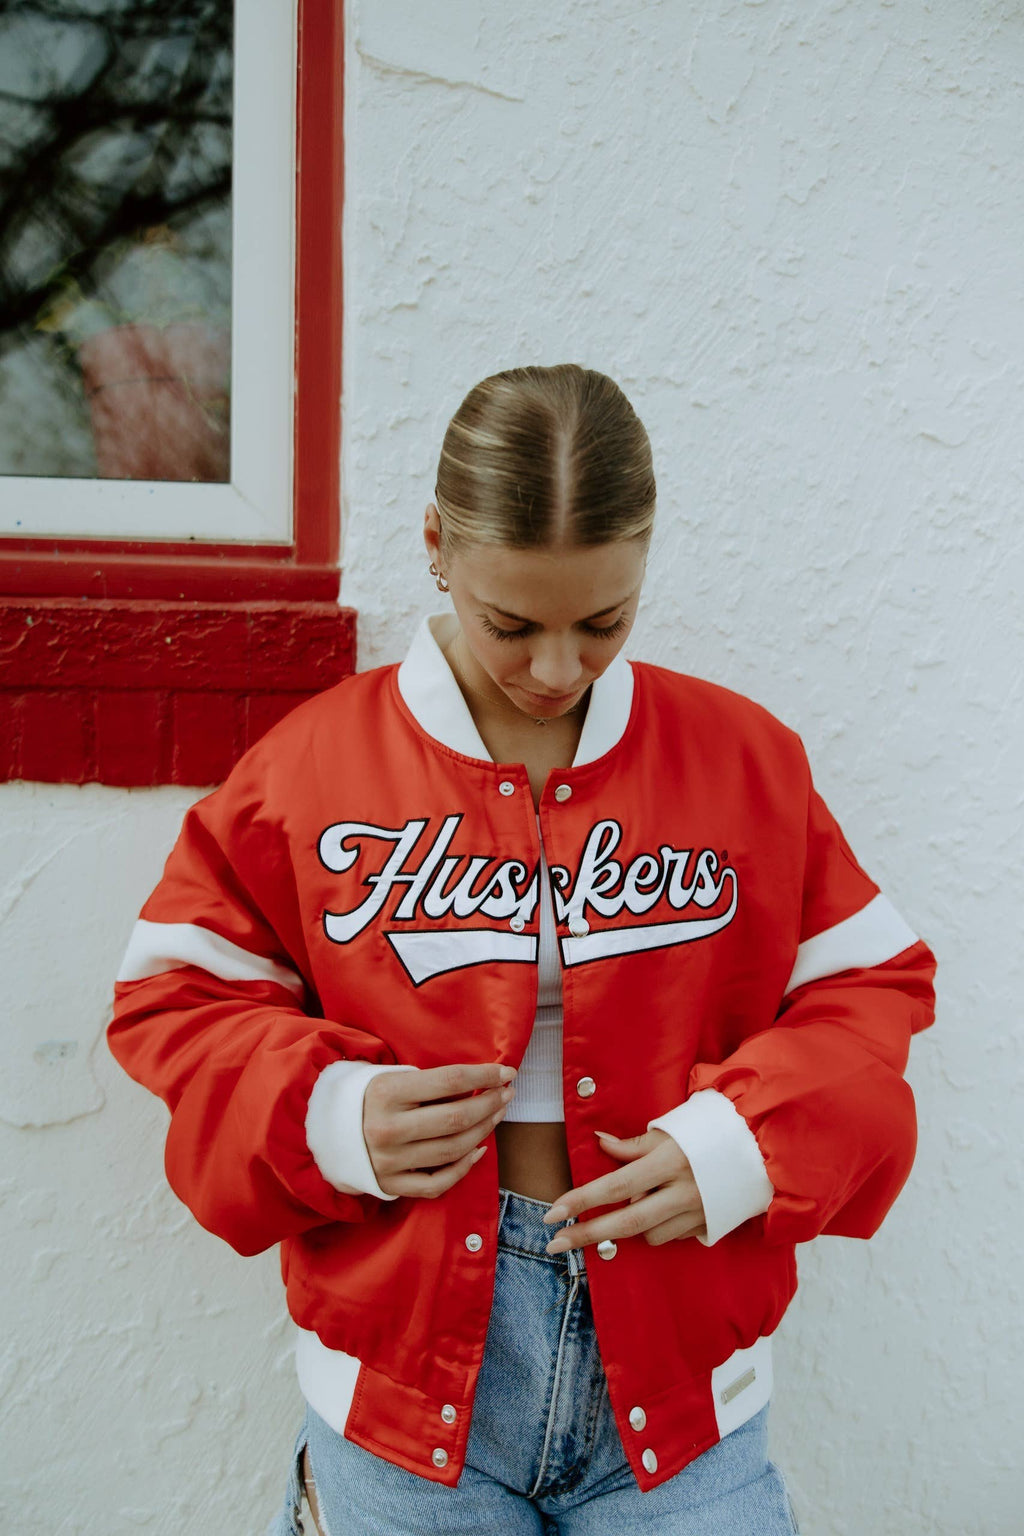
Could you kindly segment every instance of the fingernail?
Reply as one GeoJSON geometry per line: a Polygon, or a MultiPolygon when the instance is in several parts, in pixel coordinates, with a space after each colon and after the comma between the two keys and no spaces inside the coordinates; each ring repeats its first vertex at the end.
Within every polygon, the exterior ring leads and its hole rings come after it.
{"type": "Polygon", "coordinates": [[[500,1081],[503,1083],[509,1083],[513,1081],[517,1075],[515,1069],[508,1066],[503,1066],[500,1070],[500,1081]]]}
{"type": "Polygon", "coordinates": [[[559,1236],[547,1243],[545,1251],[549,1254],[553,1254],[565,1251],[570,1247],[569,1241],[559,1236]]]}
{"type": "Polygon", "coordinates": [[[593,1133],[599,1137],[607,1137],[610,1139],[620,1139],[612,1133],[598,1130],[593,1133]]]}
{"type": "Polygon", "coordinates": [[[503,1102],[509,1102],[514,1096],[514,1086],[510,1083],[503,1087],[500,1096],[503,1102]]]}
{"type": "Polygon", "coordinates": [[[486,1143],[475,1150],[471,1157],[471,1163],[475,1163],[483,1156],[487,1149],[486,1143]]]}
{"type": "Polygon", "coordinates": [[[545,1224],[554,1224],[560,1221],[567,1219],[569,1215],[568,1209],[561,1205],[555,1204],[543,1215],[542,1220],[545,1224]]]}

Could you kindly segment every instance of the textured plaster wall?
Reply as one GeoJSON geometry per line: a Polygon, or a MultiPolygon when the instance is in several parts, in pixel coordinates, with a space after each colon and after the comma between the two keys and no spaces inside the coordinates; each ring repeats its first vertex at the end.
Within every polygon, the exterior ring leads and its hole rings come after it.
{"type": "Polygon", "coordinates": [[[161,1172],[166,1110],[122,1073],[103,1042],[111,985],[134,918],[154,882],[194,791],[12,784],[0,792],[0,972],[7,980],[5,1072],[0,1080],[0,1212],[4,1257],[0,1299],[0,1529],[7,1536],[182,1536],[244,1536],[262,1531],[277,1504],[300,1409],[275,1253],[244,1261],[202,1230],[171,1193],[161,1172]]]}
{"type": "MultiPolygon", "coordinates": [[[[804,735],[819,785],[868,869],[941,957],[939,1025],[917,1042],[911,1068],[922,1128],[918,1164],[898,1205],[870,1245],[829,1238],[800,1252],[802,1288],[779,1333],[772,1442],[808,1536],[1017,1536],[1024,1505],[1021,1312],[1021,784],[1022,528],[1024,11],[1012,3],[704,3],[358,0],[348,7],[344,600],[360,608],[361,666],[398,658],[418,616],[438,603],[417,538],[446,421],[475,380],[506,365],[573,360],[610,372],[630,394],[654,441],[661,523],[633,653],[714,678],[756,697],[804,735]]],[[[261,1532],[277,1502],[299,1410],[274,1255],[243,1261],[199,1229],[163,1186],[164,1109],[121,1075],[101,1041],[110,976],[192,794],[12,785],[0,792],[0,955],[8,982],[7,1069],[0,1087],[0,1184],[7,1258],[0,1366],[0,1527],[35,1536],[261,1532]]]]}

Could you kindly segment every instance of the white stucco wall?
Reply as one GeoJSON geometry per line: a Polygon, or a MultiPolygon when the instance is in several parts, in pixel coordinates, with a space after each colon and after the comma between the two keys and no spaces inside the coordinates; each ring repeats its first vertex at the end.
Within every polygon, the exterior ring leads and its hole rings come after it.
{"type": "MultiPolygon", "coordinates": [[[[771,1450],[788,1477],[806,1536],[1017,1536],[1024,1499],[1021,1333],[1021,797],[1022,490],[1024,12],[1010,1],[972,4],[578,0],[573,3],[352,0],[348,44],[343,600],[360,609],[361,666],[398,658],[418,615],[438,603],[417,538],[445,424],[467,389],[487,372],[527,362],[577,361],[613,374],[645,420],[654,444],[661,524],[634,653],[722,681],[760,700],[803,734],[820,786],[864,864],[940,956],[940,1022],[917,1042],[911,1068],[922,1128],[918,1164],[899,1203],[871,1245],[829,1239],[800,1251],[802,1288],[779,1333],[771,1450]]],[[[0,1089],[0,1188],[5,1222],[1,1524],[29,1536],[261,1532],[278,1502],[299,1409],[274,1254],[244,1261],[201,1231],[165,1188],[160,1165],[166,1113],[115,1067],[102,1041],[109,985],[135,913],[157,877],[191,792],[11,785],[0,790],[0,957],[8,983],[6,1071],[0,1089]]]]}

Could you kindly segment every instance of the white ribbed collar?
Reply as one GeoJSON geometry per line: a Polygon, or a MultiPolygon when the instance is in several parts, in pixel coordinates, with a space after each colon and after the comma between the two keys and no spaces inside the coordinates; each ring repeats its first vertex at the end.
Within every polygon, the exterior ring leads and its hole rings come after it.
{"type": "MultiPolygon", "coordinates": [[[[453,635],[456,618],[449,613],[426,617],[419,626],[406,657],[398,669],[397,680],[401,696],[421,727],[440,743],[465,756],[492,762],[441,648],[453,635]]],[[[579,767],[604,755],[622,738],[631,712],[634,682],[632,668],[621,652],[591,687],[591,696],[573,767],[579,767]]]]}

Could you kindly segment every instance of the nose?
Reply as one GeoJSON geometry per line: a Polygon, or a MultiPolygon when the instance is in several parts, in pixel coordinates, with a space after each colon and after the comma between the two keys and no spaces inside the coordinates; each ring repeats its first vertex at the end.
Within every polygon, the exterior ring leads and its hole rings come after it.
{"type": "Polygon", "coordinates": [[[531,677],[537,685],[537,691],[557,695],[570,694],[578,684],[583,674],[578,648],[572,636],[560,636],[551,635],[539,640],[531,656],[531,677]]]}

